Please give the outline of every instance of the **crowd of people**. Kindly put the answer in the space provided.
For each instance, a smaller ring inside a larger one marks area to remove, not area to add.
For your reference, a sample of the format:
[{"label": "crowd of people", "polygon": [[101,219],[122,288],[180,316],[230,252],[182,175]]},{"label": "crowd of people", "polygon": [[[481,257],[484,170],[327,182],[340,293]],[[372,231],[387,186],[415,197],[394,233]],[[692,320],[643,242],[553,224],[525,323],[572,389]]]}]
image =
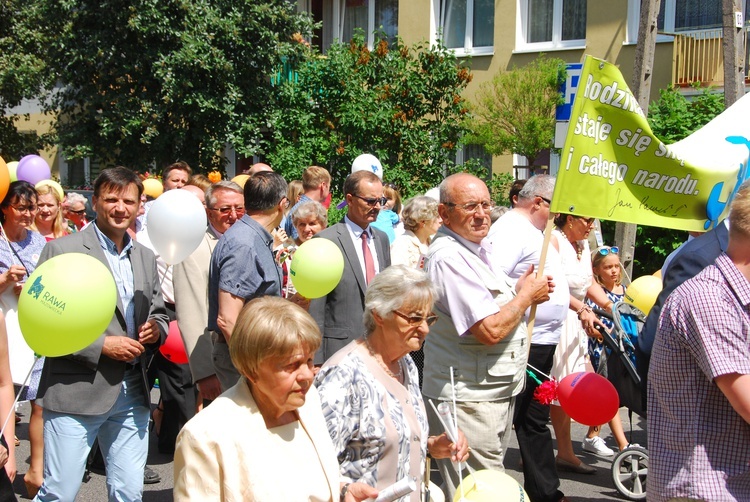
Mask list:
[{"label": "crowd of people", "polygon": [[[106,475],[109,500],[141,501],[144,484],[160,481],[146,464],[150,421],[158,437],[157,449],[174,457],[174,500],[363,501],[406,479],[413,490],[398,500],[422,501],[430,483],[429,458],[438,465],[443,486],[431,488],[432,500],[453,499],[465,474],[483,469],[502,471],[512,431],[517,435],[526,492],[533,502],[568,501],[560,486],[560,472],[596,473],[575,454],[570,418],[557,400],[545,405],[533,396],[542,379],[586,371],[606,372],[607,350],[600,333],[614,328],[606,315],[626,293],[618,247],[589,243],[595,219],[571,214],[549,214],[556,178],[542,174],[514,184],[509,195],[511,207],[498,210],[484,181],[466,172],[446,177],[435,196],[417,196],[403,202],[397,187],[383,182],[381,169],[354,169],[343,184],[345,217],[328,225],[332,177],[324,167],[310,166],[292,183],[263,163],[254,165],[242,187],[233,181],[211,182],[180,161],[162,172],[164,190],[185,190],[196,196],[206,209],[206,236],[188,258],[173,266],[164,262],[148,238],[149,200],[138,175],[126,167],[105,168],[96,180],[91,204],[97,218],[86,220],[86,199],[75,192],[62,197],[51,186],[14,181],[0,204],[0,298],[3,308],[16,305],[21,288],[36,266],[62,253],[85,252],[107,265],[115,279],[119,299],[108,328],[91,346],[68,356],[38,359],[23,393],[33,405],[28,429],[32,456],[23,482],[34,501],[75,500],[85,471],[98,462]],[[664,289],[639,340],[640,373],[648,376],[650,499],[749,500],[750,380],[750,186],[744,184],[735,196],[729,222],[685,245],[666,268]],[[342,278],[329,294],[309,300],[296,291],[291,263],[295,250],[311,239],[328,239],[340,250],[344,262]],[[0,500],[15,500],[11,483],[17,472],[13,420],[8,421],[0,451]],[[12,413],[13,393],[4,318],[0,321],[0,415]],[[172,320],[178,325],[189,363],[177,365],[159,352]],[[581,450],[608,458],[615,454],[594,426],[581,439]],[[609,423],[618,451],[631,447],[617,414]],[[544,250],[544,229],[551,218],[555,225],[542,272],[536,270]],[[451,403],[449,425],[439,411],[441,403]],[[151,404],[151,390],[158,377],[160,400]],[[533,306],[537,314],[529,333],[528,314]]]}]

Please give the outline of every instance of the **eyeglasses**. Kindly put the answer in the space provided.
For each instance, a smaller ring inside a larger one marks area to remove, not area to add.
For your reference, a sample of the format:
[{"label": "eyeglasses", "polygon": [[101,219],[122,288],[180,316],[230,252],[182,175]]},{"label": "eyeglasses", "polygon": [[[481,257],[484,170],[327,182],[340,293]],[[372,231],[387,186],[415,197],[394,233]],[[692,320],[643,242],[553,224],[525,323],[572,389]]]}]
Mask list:
[{"label": "eyeglasses", "polygon": [[218,208],[207,208],[210,210],[219,212],[222,215],[228,215],[233,212],[238,215],[245,215],[245,206],[225,206]]},{"label": "eyeglasses", "polygon": [[540,195],[536,195],[535,197],[539,197],[540,198],[545,202],[551,206],[551,200],[547,198]]},{"label": "eyeglasses", "polygon": [[431,314],[425,317],[417,315],[408,315],[398,311],[397,309],[392,312],[408,322],[409,325],[414,326],[418,326],[425,322],[427,323],[428,327],[433,325],[438,320],[438,316],[434,314]]},{"label": "eyeglasses", "polygon": [[451,207],[457,207],[469,213],[474,213],[478,211],[480,207],[486,212],[490,212],[493,208],[493,205],[489,202],[474,202],[463,204],[458,204],[450,202],[445,202],[444,205]]},{"label": "eyeglasses", "polygon": [[378,198],[369,198],[363,197],[355,194],[351,194],[355,197],[360,199],[364,201],[368,206],[373,207],[376,205],[385,206],[387,202],[387,198],[383,196]]},{"label": "eyeglasses", "polygon": [[71,213],[81,216],[85,214],[86,210],[84,209],[79,210],[75,210],[69,209],[68,212]]},{"label": "eyeglasses", "polygon": [[594,223],[595,219],[596,218],[588,218],[576,216],[576,218],[582,221],[588,226],[592,225]]},{"label": "eyeglasses", "polygon": [[616,246],[608,247],[610,246],[603,246],[596,251],[602,256],[606,256],[610,254],[616,254],[619,252],[619,248]]},{"label": "eyeglasses", "polygon": [[19,213],[22,213],[27,212],[31,214],[35,213],[38,209],[38,207],[34,205],[24,206],[15,206],[11,204],[10,207],[14,208],[13,209]]}]

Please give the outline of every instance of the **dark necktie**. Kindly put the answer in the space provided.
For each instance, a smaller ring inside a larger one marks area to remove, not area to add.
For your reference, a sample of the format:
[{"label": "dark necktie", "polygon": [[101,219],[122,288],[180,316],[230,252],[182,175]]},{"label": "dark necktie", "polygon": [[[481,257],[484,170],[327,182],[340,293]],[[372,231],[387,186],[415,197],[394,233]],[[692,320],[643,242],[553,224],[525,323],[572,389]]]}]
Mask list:
[{"label": "dark necktie", "polygon": [[375,275],[375,269],[373,257],[367,242],[367,232],[363,232],[361,235],[362,243],[362,249],[365,266],[366,276],[365,278],[368,285],[371,282]]}]

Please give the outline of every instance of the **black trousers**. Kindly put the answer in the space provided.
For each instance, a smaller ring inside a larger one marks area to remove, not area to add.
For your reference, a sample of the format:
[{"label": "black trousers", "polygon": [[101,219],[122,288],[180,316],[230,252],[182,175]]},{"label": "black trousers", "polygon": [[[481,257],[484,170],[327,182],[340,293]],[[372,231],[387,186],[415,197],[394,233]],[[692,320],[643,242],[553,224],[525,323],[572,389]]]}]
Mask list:
[{"label": "black trousers", "polygon": [[[557,502],[564,496],[560,489],[560,483],[556,468],[552,437],[548,425],[550,413],[549,406],[542,405],[533,399],[533,394],[538,384],[527,375],[525,390],[517,397],[514,415],[514,426],[523,463],[524,479],[524,488],[532,502]],[[551,371],[556,345],[532,345],[529,354],[528,363],[547,374]]]},{"label": "black trousers", "polygon": [[[176,438],[181,429],[189,419],[195,415],[197,396],[197,389],[192,380],[189,364],[175,364],[167,359],[157,350],[154,355],[148,377],[153,385],[153,378],[158,377],[163,412],[161,425],[158,437],[158,452],[169,454],[174,453]],[[165,304],[170,321],[175,320],[174,304]]]}]

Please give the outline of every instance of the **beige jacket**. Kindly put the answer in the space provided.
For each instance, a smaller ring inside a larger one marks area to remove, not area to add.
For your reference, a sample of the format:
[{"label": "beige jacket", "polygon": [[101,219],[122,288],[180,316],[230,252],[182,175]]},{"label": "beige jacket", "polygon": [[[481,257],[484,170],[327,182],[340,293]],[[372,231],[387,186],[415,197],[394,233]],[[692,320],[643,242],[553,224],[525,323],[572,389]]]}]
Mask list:
[{"label": "beige jacket", "polygon": [[[190,501],[222,501],[295,502],[287,493],[284,489],[295,483],[295,474],[285,469],[285,458],[277,453],[269,432],[253,398],[245,379],[241,378],[238,383],[223,394],[186,424],[177,438],[174,460],[174,498],[175,502]],[[313,386],[307,394],[305,404],[297,410],[302,427],[306,430],[317,452],[331,492],[331,500],[339,500],[339,468],[331,440],[325,423],[317,390]]]},{"label": "beige jacket", "polygon": [[207,328],[208,314],[208,290],[209,268],[212,253],[218,241],[209,228],[202,241],[196,250],[182,262],[173,267],[173,281],[177,322],[187,351],[191,373],[194,382],[215,374],[212,358],[213,345],[210,333]]}]

